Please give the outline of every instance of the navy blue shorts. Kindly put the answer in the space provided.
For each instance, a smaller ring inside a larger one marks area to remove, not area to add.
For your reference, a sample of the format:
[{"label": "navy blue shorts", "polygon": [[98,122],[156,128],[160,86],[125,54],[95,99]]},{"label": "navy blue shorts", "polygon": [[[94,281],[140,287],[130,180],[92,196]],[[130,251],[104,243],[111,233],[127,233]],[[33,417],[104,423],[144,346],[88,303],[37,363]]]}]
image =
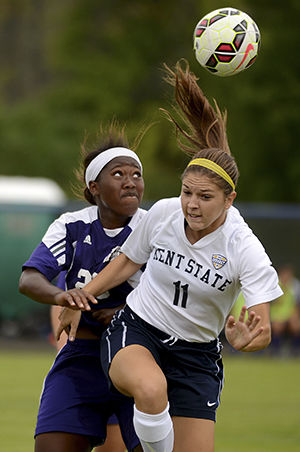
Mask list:
[{"label": "navy blue shorts", "polygon": [[168,385],[168,395],[170,406],[170,415],[206,419],[216,421],[216,410],[220,402],[220,397],[223,386],[223,367],[221,353],[222,347],[218,339],[208,343],[189,342],[172,337],[146,322],[134,313],[127,305],[126,307],[115,315],[108,329],[102,336],[101,354],[104,371],[108,375],[109,367],[114,355],[123,347],[134,344],[142,345],[150,351],[166,377]]},{"label": "navy blue shorts", "polygon": [[[139,441],[135,433],[132,420],[133,416],[133,399],[109,390],[107,379],[102,369],[100,359],[100,340],[93,340],[77,339],[73,342],[68,341],[58,354],[52,367],[45,380],[39,410],[35,435],[50,432],[65,432],[88,436],[93,446],[101,445],[106,439],[106,427],[109,419],[113,422],[118,420],[124,441],[129,451],[138,445]],[[117,419],[113,419],[114,414]]]}]

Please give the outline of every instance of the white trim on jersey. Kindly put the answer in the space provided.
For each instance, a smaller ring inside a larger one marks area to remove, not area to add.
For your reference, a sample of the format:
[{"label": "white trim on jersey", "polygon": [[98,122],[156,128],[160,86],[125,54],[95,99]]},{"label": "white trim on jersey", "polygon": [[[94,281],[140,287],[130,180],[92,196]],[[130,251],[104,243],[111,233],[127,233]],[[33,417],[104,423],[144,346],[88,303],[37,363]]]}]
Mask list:
[{"label": "white trim on jersey", "polygon": [[[64,213],[52,223],[49,227],[42,240],[42,241],[50,251],[55,259],[57,260],[58,266],[64,265],[66,260],[66,248],[67,226],[73,223],[83,222],[85,224],[90,224],[98,220],[98,206],[90,206],[78,211]],[[144,215],[146,214],[146,210],[139,208],[135,214],[132,217],[128,225],[132,229],[134,229]],[[134,276],[132,280],[132,287],[137,286],[137,278]],[[91,238],[90,236],[86,236],[85,243],[89,240],[89,241],[92,246]],[[77,241],[71,242],[74,250],[76,247]],[[121,228],[119,231],[120,233],[123,228]],[[110,236],[114,236],[113,232]]]}]

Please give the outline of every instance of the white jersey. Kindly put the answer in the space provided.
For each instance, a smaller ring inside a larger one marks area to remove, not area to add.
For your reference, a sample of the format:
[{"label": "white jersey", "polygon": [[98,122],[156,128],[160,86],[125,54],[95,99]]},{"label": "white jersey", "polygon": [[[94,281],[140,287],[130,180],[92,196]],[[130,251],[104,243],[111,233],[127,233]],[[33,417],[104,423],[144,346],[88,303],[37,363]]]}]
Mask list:
[{"label": "white jersey", "polygon": [[282,292],[278,284],[278,277],[261,243],[245,222],[236,208],[232,207],[228,210],[226,220],[221,227],[192,244],[188,240],[185,233],[185,222],[179,197],[160,200],[151,208],[125,242],[120,250],[133,261],[142,264],[147,262],[147,266],[138,286],[127,296],[127,303],[133,311],[150,324],[171,335],[187,341],[200,342],[207,342],[217,338],[224,326],[227,317],[241,290],[247,307],[270,301],[280,296]]}]

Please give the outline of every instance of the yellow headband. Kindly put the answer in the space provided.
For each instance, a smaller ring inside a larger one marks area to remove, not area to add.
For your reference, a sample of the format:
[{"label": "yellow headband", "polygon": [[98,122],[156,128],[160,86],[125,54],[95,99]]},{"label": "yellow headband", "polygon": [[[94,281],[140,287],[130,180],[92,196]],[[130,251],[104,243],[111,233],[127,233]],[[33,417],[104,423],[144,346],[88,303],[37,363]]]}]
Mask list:
[{"label": "yellow headband", "polygon": [[188,163],[187,167],[188,167],[192,165],[196,165],[204,167],[209,169],[217,174],[222,177],[225,181],[229,183],[231,187],[235,190],[235,185],[233,181],[226,171],[224,169],[214,162],[210,160],[203,158],[197,158],[193,160]]}]

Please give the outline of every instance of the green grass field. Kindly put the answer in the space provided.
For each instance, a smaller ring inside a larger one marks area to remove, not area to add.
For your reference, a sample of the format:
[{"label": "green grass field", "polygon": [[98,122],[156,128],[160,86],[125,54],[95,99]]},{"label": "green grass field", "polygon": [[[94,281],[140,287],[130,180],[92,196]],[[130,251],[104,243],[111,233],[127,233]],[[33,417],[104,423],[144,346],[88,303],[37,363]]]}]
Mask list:
[{"label": "green grass field", "polygon": [[[299,452],[300,446],[300,359],[272,359],[261,356],[256,357],[249,354],[240,354],[235,356],[229,356],[225,355],[224,359],[226,380],[216,426],[216,452],[283,452]],[[33,434],[38,403],[44,377],[51,364],[55,353],[50,350],[41,351],[11,350],[0,350],[1,369],[0,378],[0,450],[4,452],[33,452]]]}]

